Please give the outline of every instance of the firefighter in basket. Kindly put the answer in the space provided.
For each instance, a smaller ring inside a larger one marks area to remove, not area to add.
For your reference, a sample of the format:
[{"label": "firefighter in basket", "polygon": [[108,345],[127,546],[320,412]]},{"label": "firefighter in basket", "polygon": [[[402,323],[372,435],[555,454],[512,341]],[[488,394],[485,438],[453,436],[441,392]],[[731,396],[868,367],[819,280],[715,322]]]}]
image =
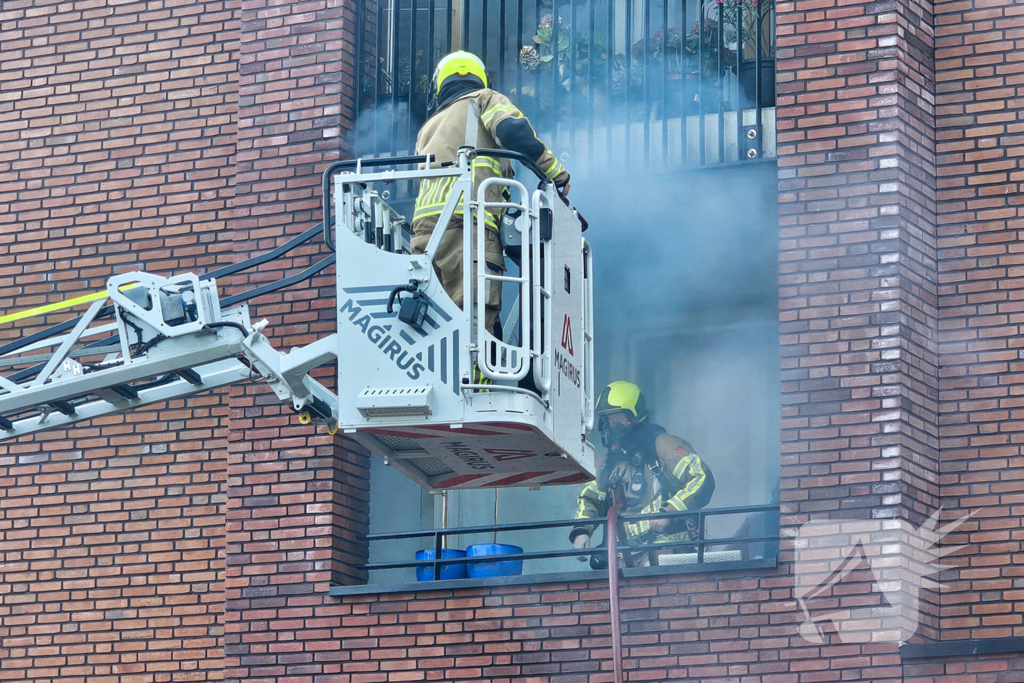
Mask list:
[{"label": "firefighter in basket", "polygon": [[[478,57],[468,52],[458,51],[448,55],[439,62],[433,76],[429,117],[417,134],[417,155],[434,155],[435,164],[455,161],[460,147],[505,149],[521,153],[535,161],[564,197],[569,192],[569,174],[555,156],[537,137],[528,119],[507,97],[489,88],[484,64]],[[434,257],[434,266],[443,287],[457,305],[463,306],[463,236],[464,222],[460,203],[445,231]],[[426,179],[421,182],[414,210],[412,248],[414,253],[423,253],[452,189],[454,178]],[[504,271],[504,259],[499,241],[500,214],[488,212],[485,251],[487,268],[496,275]],[[512,178],[511,161],[478,156],[472,163],[474,185],[473,197],[484,180],[494,177]],[[494,331],[501,307],[501,288],[499,283],[491,283],[486,298],[486,328]],[[487,201],[502,201],[501,188],[493,187]]]},{"label": "firefighter in basket", "polygon": [[[582,522],[571,530],[569,540],[577,550],[589,548],[596,525],[584,520],[605,518],[612,503],[612,491],[619,487],[622,503],[621,514],[647,514],[696,510],[707,506],[714,491],[715,483],[711,470],[687,441],[667,433],[664,428],[651,423],[644,397],[638,385],[617,380],[606,387],[599,398],[596,410],[605,453],[596,460],[597,480],[586,485],[579,495],[576,516]],[[652,564],[652,553],[661,554],[653,546],[697,539],[698,532],[695,518],[634,520],[620,526],[619,543],[639,548],[625,562],[627,566],[647,566]],[[603,556],[594,555],[590,564],[596,568],[605,566]],[[689,552],[684,548],[675,547],[661,552]]]}]

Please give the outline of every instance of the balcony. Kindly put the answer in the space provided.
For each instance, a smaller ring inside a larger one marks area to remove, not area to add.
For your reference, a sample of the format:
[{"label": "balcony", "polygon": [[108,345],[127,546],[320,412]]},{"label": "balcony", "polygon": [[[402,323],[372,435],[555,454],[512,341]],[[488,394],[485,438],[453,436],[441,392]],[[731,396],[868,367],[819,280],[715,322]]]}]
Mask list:
[{"label": "balcony", "polygon": [[357,39],[360,82],[357,101],[356,154],[387,155],[411,153],[417,131],[426,117],[431,76],[438,59],[453,49],[468,49],[486,62],[492,86],[511,97],[530,118],[542,139],[575,169],[641,165],[659,171],[775,157],[775,0],[387,0],[360,8]]}]

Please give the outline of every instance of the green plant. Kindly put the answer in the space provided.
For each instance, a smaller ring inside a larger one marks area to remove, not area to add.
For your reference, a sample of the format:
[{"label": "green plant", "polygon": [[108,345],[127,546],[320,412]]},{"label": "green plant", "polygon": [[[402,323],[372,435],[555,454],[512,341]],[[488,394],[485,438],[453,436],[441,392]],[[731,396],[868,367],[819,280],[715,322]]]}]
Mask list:
[{"label": "green plant", "polygon": [[550,13],[541,18],[536,34],[532,38],[532,43],[521,48],[519,58],[521,68],[529,72],[551,76],[553,69],[557,69],[561,87],[565,92],[584,93],[588,91],[587,75],[591,69],[601,68],[606,62],[608,51],[595,40],[595,46],[591,46],[587,38],[583,36],[571,37],[572,27],[564,23],[563,17],[558,17],[557,47],[554,43],[555,39],[554,19]]}]

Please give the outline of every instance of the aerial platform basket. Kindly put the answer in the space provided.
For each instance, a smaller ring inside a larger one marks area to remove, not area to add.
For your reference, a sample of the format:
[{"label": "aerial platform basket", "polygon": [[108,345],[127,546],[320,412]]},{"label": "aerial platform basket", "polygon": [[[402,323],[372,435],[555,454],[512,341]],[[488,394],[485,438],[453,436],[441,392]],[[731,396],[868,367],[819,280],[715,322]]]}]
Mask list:
[{"label": "aerial platform basket", "polygon": [[[246,300],[312,276],[300,274],[221,300],[216,279],[274,258],[317,233],[316,228],[263,255],[201,275],[185,273],[167,277],[143,272],[122,273],[109,279],[105,290],[68,303],[92,302],[83,316],[0,345],[0,440],[11,439],[246,381],[263,381],[305,421],[337,427],[425,487],[433,489],[552,485],[582,482],[593,477],[593,449],[584,436],[594,423],[592,260],[580,217],[545,178],[534,192],[512,179],[489,178],[473,196],[473,167],[486,155],[516,156],[506,151],[464,149],[454,164],[431,168],[426,156],[338,162],[324,174],[324,235],[337,263],[337,333],[283,353],[262,334],[269,322],[251,323]],[[423,254],[412,254],[408,223],[387,199],[403,183],[410,192],[424,179],[452,189],[437,223],[461,230],[461,216],[472,216],[471,229],[463,230],[465,311],[456,305],[442,287],[432,260],[444,231],[435,230]],[[515,275],[472,266],[484,262],[485,212],[501,215],[506,247],[519,269]],[[473,290],[504,286],[508,304],[502,331],[485,329],[485,307]],[[338,360],[337,395],[315,380],[310,370]],[[486,190],[498,186],[503,199],[488,203]],[[328,265],[329,257],[307,270],[315,274]],[[531,171],[540,172],[531,161],[520,159]]]},{"label": "aerial platform basket", "polygon": [[[530,161],[505,151],[463,148],[456,163],[441,167],[424,156],[339,162],[324,172],[325,226],[332,224],[337,261],[338,427],[424,487],[438,489],[528,486],[580,483],[593,477],[593,449],[585,437],[593,422],[593,276],[591,255],[580,217]],[[423,254],[412,254],[409,221],[386,200],[403,189],[410,196],[419,181],[452,188]],[[462,230],[464,311],[449,298],[432,263],[445,226],[454,215],[450,229],[460,229],[463,216],[473,216],[471,229]],[[543,180],[536,191],[512,179],[490,178],[473,194],[473,168],[488,155],[520,159]],[[503,243],[515,256],[518,274],[473,268],[473,261],[483,264],[487,213],[505,215]],[[485,326],[484,300],[475,293],[491,286],[503,287],[505,303],[501,339]],[[485,197],[494,185],[504,193],[502,202],[488,202]]]}]

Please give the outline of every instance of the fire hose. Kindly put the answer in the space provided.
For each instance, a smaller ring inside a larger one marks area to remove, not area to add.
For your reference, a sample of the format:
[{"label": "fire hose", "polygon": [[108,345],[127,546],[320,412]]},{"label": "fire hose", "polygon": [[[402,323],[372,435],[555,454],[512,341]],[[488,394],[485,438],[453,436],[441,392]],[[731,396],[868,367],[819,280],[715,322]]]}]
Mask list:
[{"label": "fire hose", "polygon": [[607,538],[607,557],[612,648],[614,679],[614,683],[623,683],[622,639],[619,600],[618,542],[617,537],[620,500],[619,487],[612,490],[613,504],[608,512],[606,532]]}]

